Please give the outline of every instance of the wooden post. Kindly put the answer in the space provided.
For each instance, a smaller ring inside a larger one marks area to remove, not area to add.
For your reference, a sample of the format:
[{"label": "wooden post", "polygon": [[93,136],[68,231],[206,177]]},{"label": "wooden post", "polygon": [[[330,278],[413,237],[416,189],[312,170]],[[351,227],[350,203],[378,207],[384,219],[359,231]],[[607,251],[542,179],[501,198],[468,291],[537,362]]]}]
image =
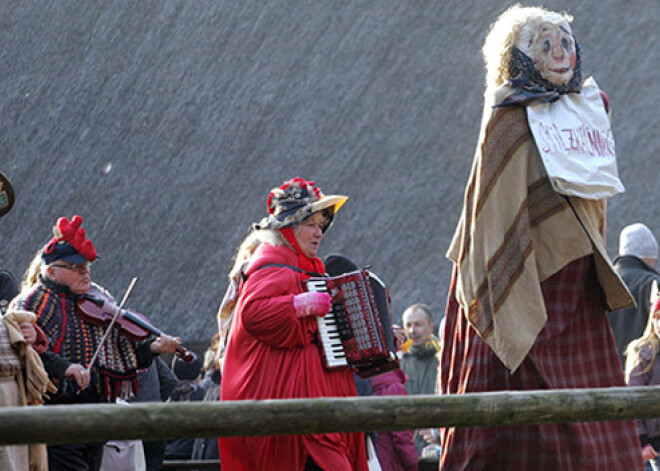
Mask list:
[{"label": "wooden post", "polygon": [[187,437],[290,434],[374,430],[379,431],[433,427],[499,426],[505,425],[617,420],[654,417],[660,417],[660,387],[621,387],[619,388],[499,392],[442,396],[409,396],[218,402],[166,403],[136,403],[129,406],[100,404],[89,405],[0,408],[0,444],[35,443],[66,443],[102,441],[110,439],[164,439]]}]

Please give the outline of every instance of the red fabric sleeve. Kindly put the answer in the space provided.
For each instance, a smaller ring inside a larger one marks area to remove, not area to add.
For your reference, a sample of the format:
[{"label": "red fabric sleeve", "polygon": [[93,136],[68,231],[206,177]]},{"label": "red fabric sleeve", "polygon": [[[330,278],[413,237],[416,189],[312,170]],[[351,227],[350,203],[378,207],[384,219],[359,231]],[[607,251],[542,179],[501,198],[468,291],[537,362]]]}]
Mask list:
[{"label": "red fabric sleeve", "polygon": [[46,335],[42,329],[34,322],[33,326],[36,332],[36,339],[32,346],[38,354],[43,354],[48,348],[49,344],[48,339]]}]

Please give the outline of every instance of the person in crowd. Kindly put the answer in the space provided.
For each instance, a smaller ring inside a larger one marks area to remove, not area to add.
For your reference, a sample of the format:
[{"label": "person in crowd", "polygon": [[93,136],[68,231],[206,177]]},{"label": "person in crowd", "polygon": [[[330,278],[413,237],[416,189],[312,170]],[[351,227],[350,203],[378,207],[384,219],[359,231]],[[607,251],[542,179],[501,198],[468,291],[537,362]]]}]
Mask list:
[{"label": "person in crowd", "polygon": [[[660,362],[656,361],[660,350],[660,297],[657,297],[649,309],[647,324],[641,337],[632,341],[626,348],[626,379],[629,386],[660,386]],[[660,418],[637,419],[638,431],[642,448],[642,455],[644,459],[649,461],[653,470],[660,469],[660,465],[657,460],[660,452]]]},{"label": "person in crowd", "polygon": [[[352,372],[346,370],[332,371],[324,368],[319,343],[317,318],[329,312],[332,300],[327,293],[307,292],[304,288],[304,279],[326,272],[323,263],[317,256],[320,244],[336,213],[346,200],[346,196],[324,195],[315,182],[296,177],[273,189],[267,200],[268,216],[257,224],[239,247],[229,278],[230,284],[220,308],[219,319],[221,350],[227,337],[220,399],[229,400],[340,397],[357,396]],[[240,470],[268,469],[272,471],[289,470],[363,471],[367,469],[364,435],[360,433],[321,433],[317,434],[253,437],[224,437],[219,440],[220,456],[223,469]]]},{"label": "person in crowd", "polygon": [[[57,391],[49,379],[38,354],[46,350],[48,341],[43,331],[37,326],[34,314],[27,312],[5,312],[10,301],[18,293],[13,275],[5,270],[0,270],[0,407],[11,407],[40,405],[44,403],[43,396],[47,393]],[[45,445],[0,445],[0,469],[7,471],[21,471],[30,470],[37,471],[48,470]],[[10,182],[4,174],[0,171],[0,217],[4,216],[13,205],[14,192]]]},{"label": "person in crowd", "polygon": [[[221,366],[218,355],[218,351],[220,339],[220,335],[217,331],[212,338],[211,344],[205,352],[203,364],[203,377],[199,384],[204,392],[203,401],[211,402],[220,400],[220,387],[222,375],[221,370]],[[214,437],[201,437],[195,438],[192,448],[192,460],[219,460],[218,440]]]},{"label": "person in crowd", "polygon": [[[440,348],[439,340],[433,333],[434,328],[432,311],[428,305],[421,303],[415,303],[405,309],[402,316],[403,328],[407,338],[402,347],[403,353],[401,366],[407,377],[405,387],[409,395],[435,394],[436,388],[438,365],[437,355]],[[438,435],[430,429],[417,429],[414,433],[415,446],[419,457],[423,456],[423,451],[429,444],[438,442]]]},{"label": "person in crowd", "polygon": [[[10,301],[18,294],[18,290],[15,279],[12,273],[5,269],[0,268],[0,314],[4,314]],[[0,172],[0,217],[2,217],[10,211],[14,203],[14,191],[11,183],[4,173]]]},{"label": "person in crowd", "polygon": [[[211,437],[201,437],[199,438],[195,438],[192,450],[192,460],[219,460],[219,454],[218,439]],[[213,385],[206,390],[203,401],[211,402],[220,400],[220,384]]]},{"label": "person in crowd", "polygon": [[[463,210],[447,255],[453,263],[442,342],[438,385],[440,394],[462,394],[489,391],[578,388],[623,386],[626,382],[605,311],[624,308],[634,301],[609,260],[604,242],[606,199],[624,190],[616,169],[616,158],[608,113],[610,104],[593,79],[582,79],[581,50],[570,28],[571,16],[540,8],[515,5],[507,9],[492,26],[483,47],[487,78],[481,132],[465,193]],[[442,428],[440,470],[518,469],[550,470],[565,469],[633,470],[643,467],[634,420],[491,427]],[[609,141],[605,147],[571,146],[569,141],[585,129]]]},{"label": "person in crowd", "polygon": [[[198,384],[203,392],[204,390],[203,401],[211,402],[220,400],[221,367],[217,353],[219,347],[220,335],[216,332],[212,338],[211,344],[205,352],[203,364],[203,378]],[[202,437],[194,439],[191,460],[219,460],[218,442],[217,438],[213,437]]]},{"label": "person in crowd", "polygon": [[440,344],[437,338],[433,333],[434,327],[432,319],[432,313],[428,305],[421,303],[416,303],[406,308],[402,316],[403,326],[407,339],[403,346],[402,368],[408,378],[406,385],[407,392],[412,395],[429,394],[435,394],[438,365],[437,354],[440,348]]},{"label": "person in crowd", "polygon": [[619,354],[624,363],[624,350],[630,342],[641,337],[647,324],[648,313],[650,308],[649,296],[653,282],[660,283],[660,273],[654,268],[658,255],[658,241],[648,227],[641,223],[634,223],[623,228],[619,237],[619,255],[614,261],[614,267],[629,289],[637,304],[608,314]]},{"label": "person in crowd", "polygon": [[[139,370],[137,378],[138,379],[139,389],[135,396],[128,401],[132,403],[145,402],[166,402],[170,397],[177,383],[177,378],[169,366],[160,356],[156,356],[148,368]],[[146,467],[146,471],[159,471],[161,468],[167,442],[166,440],[142,440]]]},{"label": "person in crowd", "polygon": [[[69,404],[113,402],[118,398],[126,399],[135,393],[137,383],[137,370],[148,367],[155,355],[174,352],[179,344],[179,339],[165,335],[136,342],[123,335],[118,329],[113,329],[101,345],[105,329],[82,311],[78,306],[85,301],[115,304],[111,295],[100,286],[92,282],[90,267],[97,257],[96,249],[81,226],[83,221],[79,215],[70,220],[64,217],[58,219],[53,230],[54,236],[42,248],[26,273],[22,290],[10,305],[8,311],[29,312],[36,315],[37,325],[43,330],[50,341],[47,350],[40,355],[46,369],[59,391],[47,400],[47,404]],[[67,470],[99,470],[103,449],[103,443],[79,443],[75,444],[53,444],[48,446],[48,463],[50,471]]]},{"label": "person in crowd", "polygon": [[[183,361],[180,357],[176,356],[173,358],[171,368],[177,379],[175,386],[169,398],[168,402],[179,402],[202,401],[206,391],[200,384],[203,362],[196,354],[195,358],[189,362]],[[191,460],[195,438],[189,437],[170,439],[167,443],[164,456],[166,460]]]},{"label": "person in crowd", "polygon": [[[412,430],[404,430],[400,431],[379,431],[375,445],[377,457],[383,471],[416,471],[418,467],[418,454],[414,443]],[[408,395],[405,385],[406,381],[406,375],[400,367],[396,369],[371,377],[371,385],[374,396],[385,396]]]},{"label": "person in crowd", "polygon": [[221,366],[218,355],[218,351],[220,338],[220,333],[215,333],[212,339],[211,344],[204,354],[203,365],[203,378],[201,382],[204,389],[207,390],[214,386],[219,386],[221,382]]},{"label": "person in crowd", "polygon": [[18,293],[18,288],[14,277],[12,273],[5,269],[0,269],[0,314],[4,314],[6,311],[8,306],[11,301]]},{"label": "person in crowd", "polygon": [[[333,253],[326,256],[323,260],[327,275],[331,277],[335,277],[343,275],[359,270],[358,266],[349,258],[341,254]],[[374,431],[365,431],[367,457],[369,469],[377,469],[380,465],[374,444],[377,443],[378,433]],[[368,397],[373,395],[373,390],[371,384],[371,377],[363,378],[354,372],[354,378],[356,385],[357,392],[359,397]],[[374,298],[376,299],[380,296],[386,304],[389,312],[389,293],[383,285],[380,293],[374,291]],[[372,282],[372,289],[375,287]],[[395,350],[394,345],[391,350]],[[388,328],[384,325],[385,330]]]}]

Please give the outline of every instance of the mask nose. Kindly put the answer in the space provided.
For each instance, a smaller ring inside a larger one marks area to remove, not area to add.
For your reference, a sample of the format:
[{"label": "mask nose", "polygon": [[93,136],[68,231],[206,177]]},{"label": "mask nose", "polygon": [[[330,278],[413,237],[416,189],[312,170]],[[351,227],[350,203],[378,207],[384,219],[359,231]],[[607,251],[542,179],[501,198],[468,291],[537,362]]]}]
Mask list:
[{"label": "mask nose", "polygon": [[556,61],[563,61],[565,56],[564,48],[562,47],[560,42],[558,43],[553,44],[552,51],[552,58]]}]

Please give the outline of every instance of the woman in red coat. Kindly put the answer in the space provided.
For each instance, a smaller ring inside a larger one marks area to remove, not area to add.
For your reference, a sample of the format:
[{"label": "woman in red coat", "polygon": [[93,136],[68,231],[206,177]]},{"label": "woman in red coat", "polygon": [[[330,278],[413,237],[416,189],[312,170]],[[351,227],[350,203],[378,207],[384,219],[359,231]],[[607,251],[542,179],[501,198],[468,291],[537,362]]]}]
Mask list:
[{"label": "woman in red coat", "polygon": [[[326,273],[323,264],[317,256],[319,245],[336,212],[346,200],[345,196],[323,195],[315,183],[296,178],[271,191],[268,201],[269,216],[256,225],[239,249],[234,267],[230,275],[230,286],[219,315],[221,330],[227,341],[223,356],[223,380],[221,388],[221,400],[247,400],[357,396],[353,375],[350,371],[328,371],[323,367],[318,342],[317,316],[323,316],[330,310],[331,298],[325,293],[307,293],[302,282],[312,274]],[[222,470],[275,470],[290,471],[319,470],[334,471],[367,470],[364,436],[360,433],[327,433],[322,434],[219,438]]]}]

